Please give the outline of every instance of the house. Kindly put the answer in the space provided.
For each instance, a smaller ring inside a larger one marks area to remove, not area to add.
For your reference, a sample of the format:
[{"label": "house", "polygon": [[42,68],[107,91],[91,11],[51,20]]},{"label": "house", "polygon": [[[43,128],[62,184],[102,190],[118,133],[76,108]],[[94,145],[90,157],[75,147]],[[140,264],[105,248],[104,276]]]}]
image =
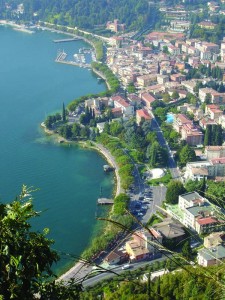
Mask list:
[{"label": "house", "polygon": [[123,116],[123,111],[121,107],[114,107],[116,108],[112,108],[111,111],[113,118],[119,118]]},{"label": "house", "polygon": [[213,30],[215,27],[217,25],[209,21],[203,21],[199,23],[198,24],[198,25],[200,28],[211,29]]},{"label": "house", "polygon": [[110,100],[112,100],[114,104],[114,108],[121,108],[123,113],[123,116],[130,116],[134,115],[134,107],[127,102],[123,97],[119,96],[114,96],[110,98],[112,99]]},{"label": "house", "polygon": [[157,80],[158,84],[164,84],[169,81],[169,76],[167,75],[162,75],[158,74],[157,76]]},{"label": "house", "polygon": [[225,240],[225,232],[214,232],[204,238],[204,247],[207,248],[215,247],[219,245],[224,244]]},{"label": "house", "polygon": [[203,102],[205,101],[206,97],[208,94],[211,95],[211,102],[214,103],[218,103],[216,104],[223,103],[225,100],[225,93],[220,93],[211,88],[202,88],[200,89],[199,90],[199,99]]},{"label": "house", "polygon": [[180,53],[180,48],[176,47],[171,44],[169,45],[168,46],[168,52],[173,55],[179,55]]},{"label": "house", "polygon": [[185,181],[190,180],[188,179],[195,180],[199,180],[204,178],[209,179],[214,179],[217,177],[224,177],[225,175],[225,157],[220,157],[222,158],[213,158],[208,161],[192,162],[186,164],[186,170],[184,174],[184,177]]},{"label": "house", "polygon": [[184,75],[180,73],[176,74],[174,74],[170,75],[170,79],[173,81],[181,83],[183,80],[184,82],[186,78],[185,75]]},{"label": "house", "polygon": [[[186,227],[199,233],[201,233],[201,232],[196,230],[196,221],[200,219],[201,218],[212,216],[213,212],[213,209],[211,205],[207,202],[203,202],[200,206],[196,206],[188,207],[183,210],[184,215],[183,216],[183,223]],[[214,228],[213,227],[211,231],[213,231]],[[200,229],[198,226],[198,230]]]},{"label": "house", "polygon": [[207,117],[203,117],[199,122],[200,127],[204,129],[208,128],[207,127],[207,126],[212,125],[217,125],[216,121],[214,121],[214,120]]},{"label": "house", "polygon": [[200,234],[205,234],[213,231],[220,230],[221,230],[220,224],[221,225],[222,225],[220,221],[215,217],[211,216],[204,217],[200,216],[200,217],[196,219],[195,230]]},{"label": "house", "polygon": [[106,29],[110,30],[114,32],[123,31],[125,30],[125,24],[120,24],[118,20],[116,18],[113,22],[109,21],[108,21],[106,25]]},{"label": "house", "polygon": [[159,233],[161,234],[163,244],[168,242],[171,244],[172,241],[174,244],[178,243],[183,240],[186,235],[186,234],[182,225],[177,221],[171,218],[166,218],[161,222],[153,225],[154,230]]},{"label": "house", "polygon": [[126,252],[127,251],[122,251],[118,249],[115,249],[109,253],[105,258],[104,261],[108,263],[109,265],[113,265],[117,264],[122,263],[128,260],[128,256]]},{"label": "house", "polygon": [[138,125],[140,125],[141,121],[146,120],[144,121],[149,121],[151,122],[153,118],[148,112],[146,109],[139,109],[141,110],[137,110],[136,113],[136,121]]},{"label": "house", "polygon": [[145,106],[149,109],[151,109],[151,104],[157,99],[149,93],[145,92],[146,93],[141,93],[140,95],[141,99]]},{"label": "house", "polygon": [[210,105],[206,105],[205,112],[212,120],[217,120],[215,121],[219,120],[219,117],[223,115],[223,111],[220,109],[218,105],[212,104],[208,104]]},{"label": "house", "polygon": [[218,245],[218,246],[206,249],[205,248],[198,251],[197,261],[199,265],[206,267],[214,265],[220,264],[224,261],[225,257],[225,247],[221,245]]},{"label": "house", "polygon": [[131,261],[139,261],[152,257],[157,254],[158,254],[161,242],[162,242],[162,236],[157,232],[153,230],[151,231],[144,230],[140,230],[138,231],[134,231],[136,232],[132,235],[132,239],[130,241],[126,242],[126,251],[129,256]]},{"label": "house", "polygon": [[195,80],[186,80],[188,81],[184,81],[182,82],[182,86],[184,86],[187,90],[188,92],[193,93],[194,93],[194,89],[196,85],[197,81]]},{"label": "house", "polygon": [[206,146],[205,149],[205,153],[207,160],[212,160],[210,159],[225,157],[225,146]]},{"label": "house", "polygon": [[135,94],[130,94],[127,96],[127,100],[131,103],[130,104],[134,106],[137,105],[137,106],[141,104],[141,98]]},{"label": "house", "polygon": [[181,134],[181,139],[186,141],[189,145],[199,145],[203,143],[203,139],[204,135],[199,129],[198,127],[194,125],[192,121],[183,114],[177,114],[174,119],[173,126],[176,131]]},{"label": "house", "polygon": [[184,210],[186,208],[195,206],[199,205],[199,206],[205,202],[205,199],[196,192],[194,191],[195,192],[190,192],[185,194],[179,195],[178,205],[181,210]]},{"label": "house", "polygon": [[97,123],[97,125],[96,126],[99,131],[99,133],[102,133],[104,129],[105,123],[107,122],[100,122],[102,123]]},{"label": "house", "polygon": [[146,75],[138,76],[137,78],[137,82],[138,86],[143,87],[149,86],[152,82],[153,83],[157,82],[157,74],[148,74]]}]

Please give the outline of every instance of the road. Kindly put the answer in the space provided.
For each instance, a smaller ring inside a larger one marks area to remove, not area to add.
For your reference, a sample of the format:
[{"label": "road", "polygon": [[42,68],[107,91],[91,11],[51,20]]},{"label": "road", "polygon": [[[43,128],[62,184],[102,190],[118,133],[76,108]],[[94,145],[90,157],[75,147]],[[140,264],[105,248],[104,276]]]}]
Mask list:
[{"label": "road", "polygon": [[[108,271],[106,271],[100,274],[90,278],[83,281],[83,284],[84,288],[91,286],[92,286],[105,279],[111,278],[115,276],[119,276],[122,273],[126,271],[127,270],[122,270],[122,265],[111,270],[116,273],[106,272]],[[151,264],[157,261],[161,261],[166,259],[169,257],[164,256],[162,257],[154,260],[148,261],[143,261],[132,264],[129,270],[133,270],[132,271],[144,266]]]},{"label": "road", "polygon": [[[173,157],[170,149],[167,142],[164,137],[159,125],[156,119],[154,118],[152,121],[152,129],[156,132],[158,141],[160,145],[168,150],[169,157],[168,164],[171,174],[173,179],[181,179],[180,173],[176,163]],[[153,117],[155,116],[152,113]]]}]

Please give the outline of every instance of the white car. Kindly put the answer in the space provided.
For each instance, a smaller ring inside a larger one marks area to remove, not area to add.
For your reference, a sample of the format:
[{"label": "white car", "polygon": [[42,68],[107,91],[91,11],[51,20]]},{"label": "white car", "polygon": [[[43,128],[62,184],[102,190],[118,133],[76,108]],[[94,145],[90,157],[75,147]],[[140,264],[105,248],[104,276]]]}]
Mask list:
[{"label": "white car", "polygon": [[122,270],[129,269],[130,268],[130,264],[126,264],[122,266]]}]

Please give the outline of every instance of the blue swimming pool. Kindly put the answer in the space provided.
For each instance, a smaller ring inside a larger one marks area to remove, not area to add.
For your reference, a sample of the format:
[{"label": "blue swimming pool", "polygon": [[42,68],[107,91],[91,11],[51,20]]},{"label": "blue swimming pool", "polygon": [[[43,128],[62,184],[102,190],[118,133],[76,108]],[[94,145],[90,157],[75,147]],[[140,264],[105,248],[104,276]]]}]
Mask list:
[{"label": "blue swimming pool", "polygon": [[167,118],[166,121],[168,123],[173,123],[174,119],[174,115],[172,113],[168,113],[166,117]]}]

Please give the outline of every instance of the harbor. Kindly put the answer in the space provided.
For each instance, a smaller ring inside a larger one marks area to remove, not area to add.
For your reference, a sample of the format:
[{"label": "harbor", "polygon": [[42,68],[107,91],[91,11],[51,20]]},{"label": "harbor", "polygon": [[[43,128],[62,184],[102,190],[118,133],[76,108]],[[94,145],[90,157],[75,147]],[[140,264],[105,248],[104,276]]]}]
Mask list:
[{"label": "harbor", "polygon": [[59,63],[63,63],[64,64],[76,66],[84,68],[91,68],[91,64],[87,63],[86,62],[85,56],[82,54],[74,54],[74,60],[66,60],[67,56],[67,53],[59,50],[57,56],[55,60],[55,62]]}]

